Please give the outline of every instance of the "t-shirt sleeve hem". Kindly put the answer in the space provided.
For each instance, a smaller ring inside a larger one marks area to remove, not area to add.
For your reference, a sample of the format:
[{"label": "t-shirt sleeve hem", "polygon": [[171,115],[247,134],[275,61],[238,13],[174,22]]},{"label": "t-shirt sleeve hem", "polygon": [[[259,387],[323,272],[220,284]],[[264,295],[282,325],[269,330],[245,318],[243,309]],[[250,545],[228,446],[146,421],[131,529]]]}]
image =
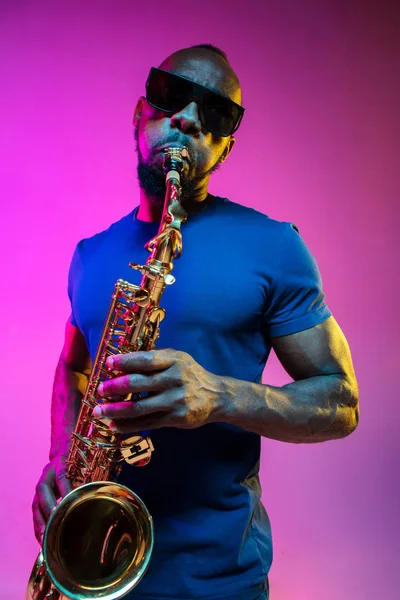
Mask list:
[{"label": "t-shirt sleeve hem", "polygon": [[328,307],[324,306],[319,310],[288,322],[277,325],[270,326],[269,331],[269,338],[279,337],[296,333],[313,327],[327,320],[332,314]]}]

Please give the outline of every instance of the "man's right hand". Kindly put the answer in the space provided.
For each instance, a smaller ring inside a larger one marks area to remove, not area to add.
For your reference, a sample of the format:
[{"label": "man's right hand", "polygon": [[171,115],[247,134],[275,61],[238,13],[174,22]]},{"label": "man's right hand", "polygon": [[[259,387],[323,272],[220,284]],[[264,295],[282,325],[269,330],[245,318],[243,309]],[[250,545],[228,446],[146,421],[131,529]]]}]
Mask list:
[{"label": "man's right hand", "polygon": [[36,493],[33,500],[32,506],[35,536],[41,545],[46,524],[54,507],[55,507],[59,499],[65,496],[68,492],[72,490],[72,482],[66,478],[66,461],[67,455],[62,455],[54,458],[46,465],[38,482],[36,488]]}]

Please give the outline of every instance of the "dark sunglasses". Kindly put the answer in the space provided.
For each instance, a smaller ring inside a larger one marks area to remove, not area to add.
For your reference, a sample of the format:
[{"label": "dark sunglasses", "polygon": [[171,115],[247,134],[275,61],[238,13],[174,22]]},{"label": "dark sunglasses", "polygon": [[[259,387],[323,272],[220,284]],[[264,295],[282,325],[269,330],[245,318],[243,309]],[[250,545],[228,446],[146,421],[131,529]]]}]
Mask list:
[{"label": "dark sunglasses", "polygon": [[204,86],[198,84],[185,77],[168,72],[161,69],[151,68],[146,85],[146,99],[149,104],[158,110],[172,114],[178,112],[195,99],[198,103],[200,120],[204,129],[213,134],[224,137],[232,135],[238,128],[244,113],[245,109],[228,98],[217,93]]}]

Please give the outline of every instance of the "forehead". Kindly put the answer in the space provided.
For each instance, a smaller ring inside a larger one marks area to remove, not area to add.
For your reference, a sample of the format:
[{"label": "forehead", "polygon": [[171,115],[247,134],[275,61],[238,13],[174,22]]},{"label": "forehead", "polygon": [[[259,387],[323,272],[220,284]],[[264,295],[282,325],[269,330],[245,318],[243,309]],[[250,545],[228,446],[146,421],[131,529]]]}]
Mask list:
[{"label": "forehead", "polygon": [[171,56],[163,62],[160,68],[186,77],[199,84],[207,87],[225,96],[229,97],[236,102],[240,103],[240,91],[234,76],[229,66],[222,63],[209,57],[192,56],[178,53]]}]

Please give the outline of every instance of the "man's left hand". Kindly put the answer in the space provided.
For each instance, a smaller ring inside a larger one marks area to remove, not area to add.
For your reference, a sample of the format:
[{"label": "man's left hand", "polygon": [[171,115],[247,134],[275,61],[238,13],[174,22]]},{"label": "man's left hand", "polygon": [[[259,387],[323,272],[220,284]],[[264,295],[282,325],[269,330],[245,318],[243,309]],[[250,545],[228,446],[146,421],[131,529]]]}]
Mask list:
[{"label": "man's left hand", "polygon": [[[164,427],[174,427],[184,429],[196,428],[211,422],[222,421],[224,399],[222,378],[207,371],[187,353],[170,349],[121,354],[107,359],[107,367],[119,373],[116,377],[109,379],[99,386],[98,391],[100,395],[112,401],[96,406],[92,415],[97,418],[106,418],[111,429],[123,433],[128,433]],[[130,393],[135,394],[148,391],[149,396],[137,400],[127,401],[117,401]]]}]

